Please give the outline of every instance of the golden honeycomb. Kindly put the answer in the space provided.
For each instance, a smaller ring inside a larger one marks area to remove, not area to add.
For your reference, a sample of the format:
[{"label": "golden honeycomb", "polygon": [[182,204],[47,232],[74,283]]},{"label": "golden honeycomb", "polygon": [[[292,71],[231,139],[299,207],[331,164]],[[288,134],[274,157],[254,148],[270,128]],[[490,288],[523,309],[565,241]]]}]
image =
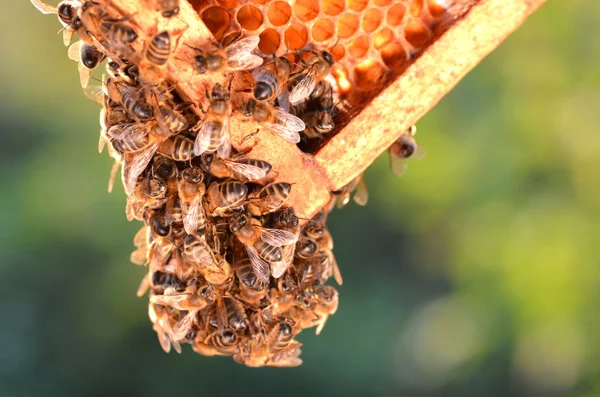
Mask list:
[{"label": "golden honeycomb", "polygon": [[305,50],[313,48],[329,49],[338,63],[334,69],[341,91],[352,87],[339,79],[341,75],[356,88],[365,90],[388,73],[397,72],[409,59],[420,51],[433,37],[433,30],[448,17],[444,1],[438,0],[294,0],[290,1],[274,0],[194,0],[189,1],[218,41],[239,31],[246,35],[260,35],[259,49],[264,55],[283,54],[301,49]]}]

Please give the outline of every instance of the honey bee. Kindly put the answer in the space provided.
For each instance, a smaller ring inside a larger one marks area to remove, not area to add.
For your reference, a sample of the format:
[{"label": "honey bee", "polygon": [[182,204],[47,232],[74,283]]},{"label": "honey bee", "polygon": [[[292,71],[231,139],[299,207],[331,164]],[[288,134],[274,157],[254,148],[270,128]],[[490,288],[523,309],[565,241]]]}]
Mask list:
[{"label": "honey bee", "polygon": [[249,201],[247,207],[247,209],[252,215],[257,216],[263,215],[267,213],[276,211],[287,201],[291,188],[291,184],[283,182],[276,182],[278,183],[273,183],[266,186],[256,193],[249,197]]},{"label": "honey bee", "polygon": [[166,18],[170,18],[178,14],[180,10],[179,5],[179,0],[155,0],[155,10],[161,12],[162,16]]},{"label": "honey bee", "polygon": [[107,136],[115,149],[121,154],[139,151],[149,146],[152,142],[152,136],[155,136],[154,132],[156,124],[153,120],[148,122],[139,124],[135,123],[121,124],[110,127],[107,132]]},{"label": "honey bee", "polygon": [[193,155],[193,149],[194,141],[188,138],[181,135],[176,135],[175,137],[167,139],[161,142],[160,146],[158,148],[158,152],[176,161],[188,161],[192,159]]},{"label": "honey bee", "polygon": [[258,278],[267,283],[271,274],[275,278],[280,277],[287,270],[288,264],[284,262],[282,252],[280,247],[293,244],[297,241],[298,236],[295,234],[286,230],[277,229],[263,228],[258,220],[245,214],[241,213],[232,216],[229,225],[230,230],[245,247],[253,269]]},{"label": "honey bee", "polygon": [[252,91],[254,99],[258,101],[269,101],[277,97],[281,94],[290,76],[291,70],[291,65],[289,61],[286,57],[276,57],[273,62],[255,69],[252,74],[255,81]]},{"label": "honey bee", "polygon": [[160,115],[157,119],[160,125],[161,123],[165,125],[161,129],[167,133],[162,132],[162,135],[170,135],[182,132],[188,127],[188,122],[184,115],[179,112],[172,109],[165,104],[159,106]]},{"label": "honey bee", "polygon": [[199,156],[206,152],[211,153],[215,152],[223,159],[227,159],[231,152],[231,147],[229,127],[229,120],[231,113],[230,94],[230,90],[216,82],[213,88],[210,97],[210,106],[202,123],[198,132],[194,145],[194,149],[193,153],[197,156]]},{"label": "honey bee", "polygon": [[150,297],[150,302],[156,304],[165,306],[169,306],[175,309],[185,311],[196,311],[204,309],[207,305],[207,301],[202,297],[198,294],[184,293],[185,294],[163,295],[154,295]]},{"label": "honey bee", "polygon": [[148,311],[150,320],[153,324],[153,328],[157,334],[159,342],[163,350],[167,353],[169,353],[172,347],[179,353],[181,353],[181,347],[176,339],[172,337],[173,333],[169,316],[169,313],[165,307],[161,305],[156,305],[150,302]]},{"label": "honey bee", "polygon": [[327,51],[324,50],[319,52],[312,52],[312,56],[307,61],[303,61],[304,65],[304,70],[298,75],[302,77],[299,82],[294,86],[289,95],[289,101],[291,105],[295,105],[303,101],[311,95],[315,88],[318,82],[322,81],[329,73],[334,63],[333,55]]},{"label": "honey bee", "polygon": [[303,120],[287,112],[279,107],[274,107],[265,102],[258,102],[252,99],[246,104],[244,112],[245,116],[252,116],[256,122],[261,123],[270,131],[291,143],[297,144],[301,140],[299,132],[304,130],[306,127]]},{"label": "honey bee", "polygon": [[390,157],[390,166],[393,173],[397,176],[402,176],[406,170],[407,166],[407,160],[410,158],[422,158],[424,153],[422,146],[418,145],[414,138],[416,131],[416,126],[413,125],[399,138],[392,144],[388,150]]},{"label": "honey bee", "polygon": [[174,274],[160,271],[156,271],[152,273],[151,280],[151,285],[156,288],[158,288],[160,293],[166,293],[164,292],[175,294],[179,293],[183,293],[186,289],[185,283]]},{"label": "honey bee", "polygon": [[209,283],[218,285],[226,283],[231,276],[231,266],[225,259],[217,260],[213,251],[206,240],[204,236],[199,237],[195,235],[187,235],[183,241],[183,253],[190,264],[202,274]]},{"label": "honey bee", "polygon": [[326,285],[322,285],[315,287],[312,297],[315,302],[313,306],[316,319],[315,323],[305,326],[310,327],[317,325],[316,333],[318,336],[324,327],[329,316],[334,314],[337,311],[339,300],[337,291],[332,286]]},{"label": "honey bee", "polygon": [[61,1],[57,7],[52,6],[41,0],[30,0],[33,5],[43,14],[56,14],[60,22],[63,26],[63,42],[65,46],[68,46],[76,30],[79,29],[81,22],[77,17],[78,10],[81,8],[81,2],[76,0],[72,1]]},{"label": "honey bee", "polygon": [[243,182],[247,182],[251,181],[255,182],[265,178],[272,168],[271,164],[263,160],[255,159],[239,159],[234,161],[225,159],[220,159],[212,154],[204,154],[202,157],[202,165],[203,169],[218,178],[232,178]]},{"label": "honey bee", "polygon": [[129,197],[134,191],[138,178],[144,171],[152,159],[158,147],[158,143],[154,143],[147,147],[136,152],[126,153],[123,154],[123,163],[121,176],[125,192]]},{"label": "honey bee", "polygon": [[104,60],[105,55],[94,46],[87,44],[81,40],[80,40],[70,45],[68,52],[68,58],[78,63],[78,69],[80,76],[80,83],[83,88],[87,88],[91,75],[91,70],[98,66],[98,64]]},{"label": "honey bee", "polygon": [[136,185],[134,193],[127,198],[126,213],[128,221],[132,221],[134,219],[143,220],[144,212],[147,209],[155,210],[164,206],[167,200],[166,196],[167,192],[167,186],[164,182],[157,178],[152,178],[149,173],[142,181]]},{"label": "honey bee", "polygon": [[119,81],[117,79],[110,77],[104,84],[104,92],[111,100],[121,105],[132,116],[140,120],[148,120],[153,116],[153,112],[151,106],[147,104],[139,93],[139,89]]},{"label": "honey bee", "polygon": [[242,303],[235,298],[231,297],[223,297],[223,299],[219,300],[217,304],[221,303],[224,308],[226,312],[227,322],[229,327],[234,330],[239,331],[245,330],[248,326],[248,320],[246,314],[245,309]]},{"label": "honey bee", "polygon": [[235,181],[225,181],[227,182],[219,183],[215,182],[211,183],[206,193],[207,201],[208,199],[207,208],[211,216],[223,216],[229,211],[242,205],[246,199],[248,191],[248,188],[242,183]]},{"label": "honey bee", "polygon": [[188,234],[196,234],[203,235],[206,230],[206,219],[202,205],[202,200],[206,191],[205,183],[203,183],[204,175],[201,169],[197,167],[190,167],[182,171],[178,186],[178,192],[181,204],[183,215],[183,224],[185,229]]},{"label": "honey bee", "polygon": [[140,75],[143,81],[151,85],[157,85],[161,83],[166,76],[166,69],[169,58],[171,54],[171,39],[168,31],[164,31],[157,34],[149,41],[139,65]]},{"label": "honey bee", "polygon": [[[208,336],[204,343],[204,344],[209,346],[214,349],[203,349],[199,352],[205,355],[231,355],[236,351],[239,340],[235,332],[231,330],[225,330],[221,332],[217,331]],[[208,350],[208,354],[203,352]]]},{"label": "honey bee", "polygon": [[268,289],[265,283],[257,277],[253,269],[250,259],[248,257],[244,257],[237,261],[236,274],[239,280],[240,293],[239,298],[250,304],[257,304],[266,297]]},{"label": "honey bee", "polygon": [[[286,353],[290,352],[299,348],[301,344],[293,341],[295,333],[293,323],[288,319],[284,319],[284,321],[277,324],[272,327],[267,334],[265,340],[257,342],[251,340],[238,352],[234,356],[234,360],[251,367],[270,366],[290,367],[300,365],[302,361],[297,358],[297,353],[287,357]],[[295,356],[296,360],[290,359]]]},{"label": "honey bee", "polygon": [[332,199],[330,203],[330,207],[336,205],[338,209],[343,207],[350,201],[350,196],[354,193],[353,199],[356,204],[363,206],[367,204],[368,200],[368,191],[363,179],[363,174],[360,174],[347,185],[341,189],[333,193]]},{"label": "honey bee", "polygon": [[229,71],[248,70],[253,69],[261,65],[264,60],[260,57],[251,53],[257,46],[260,40],[259,36],[249,36],[233,42],[223,49],[215,45],[205,55],[202,49],[191,47],[199,52],[199,55],[195,56],[195,69],[198,73],[203,74],[208,72],[215,73],[221,72],[225,70]]}]

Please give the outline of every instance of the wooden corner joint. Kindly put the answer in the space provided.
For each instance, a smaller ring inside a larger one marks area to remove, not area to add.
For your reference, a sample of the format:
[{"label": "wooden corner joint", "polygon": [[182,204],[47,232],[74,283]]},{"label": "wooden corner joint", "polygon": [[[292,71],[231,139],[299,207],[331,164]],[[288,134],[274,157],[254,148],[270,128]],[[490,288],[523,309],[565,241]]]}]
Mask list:
[{"label": "wooden corner joint", "polygon": [[[297,147],[261,128],[254,140],[251,156],[270,162],[278,174],[278,180],[295,183],[288,201],[300,217],[310,218],[328,203],[331,191],[339,190],[359,175],[409,127],[440,101],[458,82],[511,33],[523,23],[545,0],[455,0],[456,19],[448,29],[422,52],[403,73],[384,89],[323,147],[313,156],[301,152]],[[212,36],[196,12],[187,1],[181,1],[179,17],[166,20],[158,18],[146,0],[110,0],[109,8],[121,16],[131,15],[133,21],[142,31],[142,43],[148,40],[143,34],[163,30],[182,32],[171,61],[170,79],[183,97],[193,102],[203,102],[206,92],[215,82],[224,83],[226,77],[219,75],[206,77],[195,74],[192,67],[194,52],[189,46],[200,47],[209,45]],[[234,146],[259,127],[256,123],[244,119],[234,112],[231,123],[232,142]],[[234,81],[234,89],[243,85],[244,81]]]}]

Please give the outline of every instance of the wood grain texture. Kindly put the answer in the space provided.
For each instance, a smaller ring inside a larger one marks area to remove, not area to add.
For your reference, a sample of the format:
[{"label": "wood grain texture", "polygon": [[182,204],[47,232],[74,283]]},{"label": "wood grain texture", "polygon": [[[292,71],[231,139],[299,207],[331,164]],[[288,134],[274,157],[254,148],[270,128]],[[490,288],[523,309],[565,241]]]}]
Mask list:
[{"label": "wood grain texture", "polygon": [[[249,157],[260,158],[271,163],[279,181],[294,183],[289,200],[299,217],[310,218],[329,202],[330,192],[340,189],[361,173],[408,128],[427,112],[488,54],[494,49],[536,9],[546,0],[456,0],[451,11],[460,17],[410,65],[407,69],[355,115],[353,119],[314,156],[308,155],[262,128],[258,134],[241,144],[246,136],[256,131],[259,125],[243,118],[239,112],[234,112],[231,123],[232,143],[237,148],[253,144]],[[192,67],[195,52],[187,46],[206,48],[211,45],[212,36],[198,15],[187,1],[181,0],[181,11],[177,18],[166,19],[157,17],[148,0],[110,0],[108,11],[116,16],[131,16],[131,21],[139,27],[140,40],[136,44],[137,53],[142,55],[143,45],[158,31],[182,32],[169,66],[169,78],[185,100],[197,103],[205,102],[206,94],[216,82],[225,83],[228,77],[221,75],[199,75],[194,73]],[[245,88],[243,78],[234,81],[234,90]]]}]

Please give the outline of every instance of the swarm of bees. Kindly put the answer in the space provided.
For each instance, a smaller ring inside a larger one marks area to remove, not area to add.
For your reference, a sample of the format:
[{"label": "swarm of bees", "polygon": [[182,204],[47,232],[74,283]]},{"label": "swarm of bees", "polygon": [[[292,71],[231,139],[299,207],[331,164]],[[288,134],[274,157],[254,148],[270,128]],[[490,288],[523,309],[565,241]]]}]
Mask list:
[{"label": "swarm of bees", "polygon": [[[55,8],[40,0],[30,0],[42,13],[56,13],[63,26],[64,45],[69,45],[75,33],[80,39],[69,47],[68,56],[78,63],[81,84],[86,94],[101,104],[99,152],[106,148],[115,162],[109,183],[110,192],[120,165],[122,183],[127,196],[126,217],[145,223],[134,238],[135,250],[131,256],[132,263],[149,267],[138,290],[138,297],[149,291],[149,316],[163,350],[181,352],[181,344],[188,343],[199,354],[233,356],[234,360],[251,367],[268,366],[291,367],[303,363],[299,357],[301,344],[294,339],[303,328],[315,327],[320,334],[329,316],[337,311],[339,293],[325,282],[332,276],[339,285],[343,281],[333,253],[333,241],[326,227],[327,215],[334,205],[344,206],[355,189],[354,201],[366,205],[367,193],[361,176],[332,197],[331,204],[312,219],[300,219],[286,202],[295,181],[277,181],[276,166],[233,147],[229,131],[230,117],[250,118],[275,135],[290,143],[324,139],[333,132],[336,107],[335,80],[329,79],[334,57],[326,50],[309,50],[283,56],[262,57],[254,53],[260,39],[254,36],[238,37],[226,45],[214,43],[208,48],[196,48],[192,70],[199,75],[221,74],[226,78],[207,89],[204,103],[192,103],[181,97],[168,78],[168,64],[183,32],[160,31],[147,35],[136,27],[135,16],[109,17],[107,4],[96,1],[62,1]],[[400,164],[418,150],[411,130],[390,148],[391,157]],[[175,0],[150,0],[158,18],[177,18],[180,3]],[[232,91],[231,84],[236,72],[252,75],[251,87],[245,91]],[[105,73],[101,86],[89,85],[92,70],[105,61]],[[401,164],[392,168],[403,172]]]}]

